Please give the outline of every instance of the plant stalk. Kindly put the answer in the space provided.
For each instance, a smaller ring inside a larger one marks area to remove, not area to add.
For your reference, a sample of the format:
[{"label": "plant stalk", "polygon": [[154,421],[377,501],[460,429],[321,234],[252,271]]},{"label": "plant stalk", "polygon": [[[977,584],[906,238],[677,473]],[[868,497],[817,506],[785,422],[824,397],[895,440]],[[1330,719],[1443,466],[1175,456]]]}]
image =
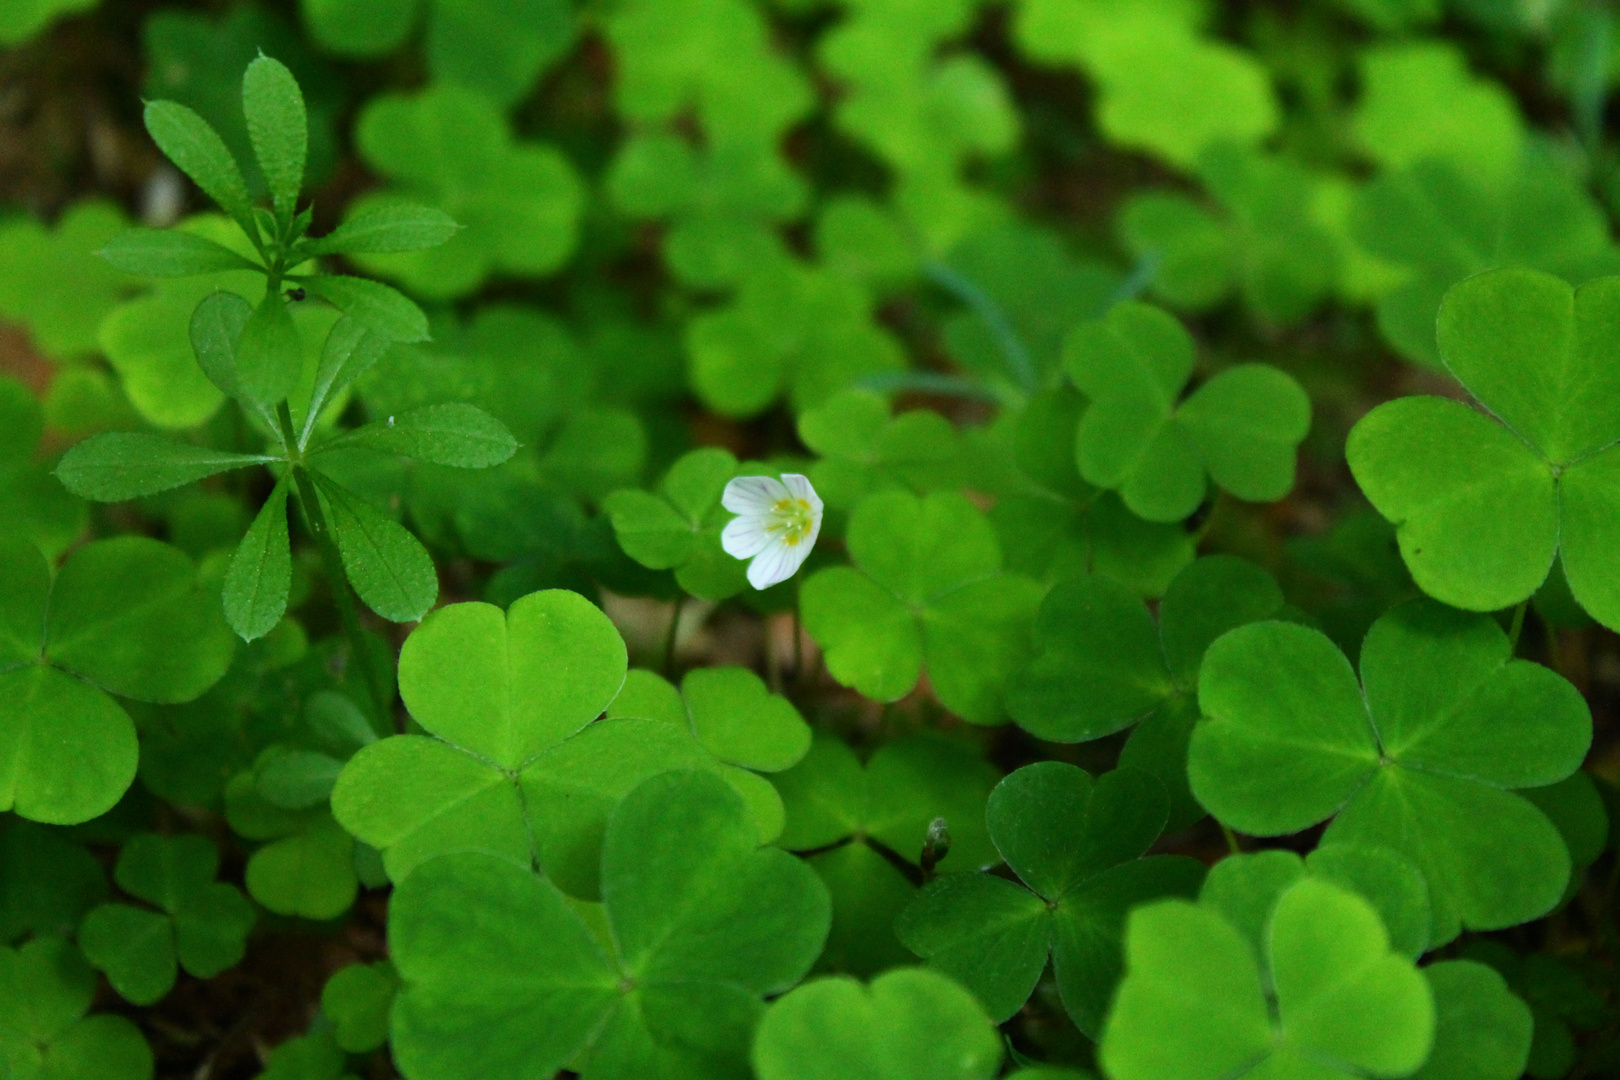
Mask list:
[{"label": "plant stalk", "polygon": [[1513,612],[1509,633],[1510,643],[1510,656],[1516,655],[1517,647],[1521,634],[1529,602],[1528,598],[1516,606]]},{"label": "plant stalk", "polygon": [[[374,721],[381,722],[381,731],[394,731],[394,726],[389,707],[389,681],[377,667],[359,619],[357,606],[342,563],[342,559],[320,504],[314,480],[301,461],[293,461],[291,467],[308,528],[315,542],[353,658],[366,689]],[[284,400],[277,408],[278,419],[290,447],[296,447],[289,408]]]}]

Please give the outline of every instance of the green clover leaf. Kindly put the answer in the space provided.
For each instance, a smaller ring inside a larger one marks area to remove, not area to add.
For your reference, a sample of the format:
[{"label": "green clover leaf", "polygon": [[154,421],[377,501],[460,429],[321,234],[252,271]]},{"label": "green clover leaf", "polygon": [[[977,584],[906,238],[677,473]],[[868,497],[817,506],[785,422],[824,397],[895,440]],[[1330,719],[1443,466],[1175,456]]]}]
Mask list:
[{"label": "green clover leaf", "polygon": [[0,377],[0,456],[0,504],[8,508],[0,524],[0,532],[33,542],[51,558],[58,555],[83,533],[88,520],[85,506],[62,489],[50,476],[49,470],[34,462],[45,427],[40,404],[27,387],[13,379]]},{"label": "green clover leaf", "polygon": [[1161,786],[1148,774],[1127,769],[1110,772],[1095,780],[1083,770],[1061,762],[1040,762],[1008,775],[991,794],[986,813],[990,837],[1024,887],[986,873],[949,874],[929,882],[895,923],[901,940],[936,968],[973,990],[993,1020],[1005,1021],[1026,1003],[1050,956],[1064,1006],[1079,1029],[1095,1037],[1121,970],[1121,940],[1128,909],[1167,896],[1193,897],[1203,876],[1203,865],[1178,855],[1139,858],[1158,837],[1167,819],[1168,803]]},{"label": "green clover leaf", "polygon": [[1291,623],[1257,623],[1232,631],[1211,645],[1199,677],[1199,702],[1205,716],[1193,733],[1188,762],[1192,791],[1220,820],[1254,835],[1287,835],[1333,816],[1324,841],[1390,846],[1420,866],[1428,882],[1432,905],[1431,946],[1449,942],[1462,928],[1483,929],[1512,925],[1545,914],[1562,896],[1571,858],[1559,833],[1543,813],[1510,789],[1552,784],[1578,768],[1592,739],[1590,714],[1576,689],[1545,667],[1512,659],[1508,638],[1492,619],[1418,601],[1397,607],[1374,625],[1361,651],[1361,683],[1341,652],[1321,633]]},{"label": "green clover leaf", "polygon": [[686,453],[674,463],[659,484],[657,494],[629,488],[612,493],[602,505],[611,519],[619,545],[633,560],[653,570],[674,569],[678,585],[691,594],[705,599],[721,600],[737,594],[747,586],[746,564],[727,555],[720,544],[720,532],[731,516],[719,503],[726,485],[742,468],[729,452],[716,448],[703,448]]},{"label": "green clover leaf", "polygon": [[69,936],[87,911],[107,897],[106,873],[88,850],[64,836],[60,831],[16,819],[0,833],[0,944],[11,944],[24,934]]},{"label": "green clover leaf", "polygon": [[906,354],[893,334],[873,320],[874,298],[859,282],[784,259],[772,259],[745,277],[732,304],[689,320],[685,336],[692,388],[708,407],[725,416],[747,418],[763,412],[785,394],[796,412],[816,407],[861,378],[906,367]]},{"label": "green clover leaf", "polygon": [[383,213],[410,201],[438,208],[466,227],[442,246],[414,253],[356,252],[353,261],[367,271],[399,281],[416,294],[440,300],[466,295],[497,273],[540,277],[558,269],[573,251],[583,194],[577,174],[564,156],[549,145],[516,140],[497,105],[482,95],[453,84],[441,83],[414,95],[384,94],[369,101],[358,122],[356,136],[360,153],[371,167],[397,184],[350,202],[348,214],[351,225],[367,214]]},{"label": "green clover leaf", "polygon": [[819,406],[799,414],[797,430],[803,443],[822,457],[807,472],[817,492],[830,508],[849,510],[870,493],[897,487],[921,493],[952,486],[960,473],[964,446],[958,432],[946,418],[931,409],[915,409],[891,417],[889,403],[877,393],[859,389],[842,391]]},{"label": "green clover leaf", "polygon": [[53,359],[66,362],[98,352],[97,328],[105,315],[116,307],[133,283],[129,277],[91,254],[125,229],[125,215],[116,207],[101,200],[89,200],[69,206],[52,230],[27,216],[8,221],[0,230],[0,315],[26,327],[36,347]]},{"label": "green clover leaf", "polygon": [[1466,610],[1493,610],[1525,600],[1543,584],[1557,556],[1576,602],[1602,624],[1620,627],[1620,570],[1612,535],[1620,423],[1611,326],[1620,311],[1620,277],[1601,278],[1575,289],[1559,278],[1533,270],[1505,269],[1477,275],[1451,289],[1440,311],[1439,344],[1445,364],[1495,420],[1458,402],[1434,397],[1403,397],[1374,409],[1353,428],[1346,452],[1353,473],[1375,508],[1396,526],[1401,552],[1417,584],[1431,596]]},{"label": "green clover leaf", "polygon": [[1532,1075],[1539,1075],[1530,1061],[1535,1023],[1530,1007],[1510,990],[1502,975],[1483,964],[1467,960],[1448,960],[1422,969],[1435,999],[1436,1022],[1434,1047],[1424,1065],[1411,1076],[1416,1080],[1517,1080],[1530,1064]]},{"label": "green clover leaf", "polygon": [[1088,401],[1069,386],[1033,396],[1012,431],[1013,456],[1017,469],[1034,487],[1002,496],[989,514],[999,535],[1009,569],[1049,584],[1084,574],[1102,573],[1148,596],[1162,595],[1175,575],[1194,558],[1194,537],[1177,523],[1148,523],[1128,510],[1116,493],[1096,487],[1081,479],[1074,449],[1077,428]]},{"label": "green clover leaf", "polygon": [[[737,790],[749,808],[761,843],[773,839],[782,827],[782,806],[767,780],[716,757],[699,737],[708,738],[739,762],[779,766],[793,753],[778,735],[757,759],[747,733],[728,732],[736,704],[721,700],[719,709],[693,708],[706,716],[702,726],[664,716],[593,720],[611,705],[626,681],[626,650],[618,632],[602,612],[576,593],[553,589],[521,598],[506,612],[484,603],[454,604],[433,613],[407,640],[400,657],[400,695],[425,733],[389,737],[364,747],[347,762],[332,793],[332,810],[350,833],[381,851],[390,878],[401,881],[426,859],[445,852],[482,851],[545,870],[552,880],[574,896],[598,896],[597,868],[604,829],[613,807],[645,778],[674,768],[716,772]],[[769,697],[744,704],[783,719]]]},{"label": "green clover leaf", "polygon": [[321,995],[321,1012],[332,1021],[335,1042],[348,1053],[365,1053],[384,1045],[388,1037],[390,1012],[399,987],[399,980],[392,965],[384,961],[374,964],[352,964],[337,971],[327,980]]},{"label": "green clover leaf", "polygon": [[204,837],[189,835],[170,838],[141,833],[123,845],[114,877],[123,891],[160,909],[162,914],[123,903],[105,903],[90,912],[79,929],[79,943],[91,965],[105,972],[118,994],[135,1004],[152,1004],[167,994],[175,981],[177,964],[198,978],[209,979],[242,960],[247,936],[256,918],[253,907],[235,886],[214,881],[219,862],[218,849]]},{"label": "green clover leaf", "polygon": [[1235,556],[1208,556],[1192,563],[1172,580],[1159,606],[1157,623],[1135,592],[1101,575],[1091,575],[1058,584],[1044,599],[1036,623],[1037,655],[1011,681],[1007,695],[1008,711],[1019,725],[1043,740],[1082,743],[1138,724],[1119,761],[1154,773],[1170,795],[1171,831],[1183,829],[1205,813],[1188,790],[1185,771],[1186,749],[1197,716],[1196,691],[1200,663],[1209,644],[1232,628],[1278,615],[1284,602],[1280,588],[1265,571]]},{"label": "green clover leaf", "polygon": [[103,1014],[86,1017],[96,992],[96,975],[71,943],[49,936],[34,939],[16,950],[0,946],[0,1063],[9,1058],[12,1076],[56,1080],[92,1077],[96,1080],[151,1080],[154,1072],[153,1056],[139,1028],[122,1016]]},{"label": "green clover leaf", "polygon": [[769,692],[763,680],[749,669],[738,667],[695,668],[684,676],[679,690],[657,674],[639,669],[629,672],[622,690],[607,709],[606,716],[657,719],[688,728],[704,747],[725,763],[772,774],[792,767],[804,758],[811,745],[811,731],[789,699]]},{"label": "green clover leaf", "polygon": [[184,702],[198,697],[226,673],[235,644],[191,561],[177,549],[147,538],[130,536],[90,543],[73,552],[52,581],[48,564],[32,544],[0,540],[0,717],[1,805],[33,820],[62,824],[89,820],[113,806],[133,781],[138,755],[134,724],[110,693],[150,702]]},{"label": "green clover leaf", "polygon": [[1374,907],[1389,934],[1391,949],[1415,960],[1427,950],[1432,919],[1428,888],[1419,866],[1392,849],[1335,842],[1318,848],[1303,859],[1291,851],[1271,850],[1228,856],[1212,867],[1200,890],[1199,901],[1222,915],[1246,936],[1258,956],[1262,953],[1266,928],[1278,898],[1289,886],[1310,875],[1357,894]]},{"label": "green clover leaf", "polygon": [[1100,1061],[1112,1080],[1216,1080],[1223,1077],[1298,1076],[1302,1077],[1407,1076],[1424,1063],[1434,1042],[1437,1009],[1429,983],[1406,958],[1389,950],[1386,933],[1374,909],[1354,894],[1310,876],[1292,885],[1277,901],[1266,933],[1263,965],[1276,999],[1276,1020],[1268,1007],[1259,958],[1239,930],[1212,909],[1180,900],[1163,901],[1132,912],[1126,930],[1126,971],[1101,1038]]},{"label": "green clover leaf", "polygon": [[1240,499],[1273,502],[1285,496],[1294,484],[1295,450],[1310,429],[1310,400],[1291,376],[1264,364],[1240,364],[1218,373],[1183,400],[1181,394],[1195,366],[1194,341],[1178,320],[1153,306],[1128,301],[1115,306],[1105,318],[1076,327],[1065,344],[1065,363],[1070,376],[1092,402],[1080,422],[1075,449],[1081,474],[1089,483],[1119,492],[1130,510],[1149,521],[1173,522],[1189,516],[1205,497],[1207,478]]},{"label": "green clover leaf", "polygon": [[1124,3],[1108,0],[1033,0],[1021,6],[1015,32],[1025,54],[1040,62],[1081,67],[1097,81],[1101,94],[1097,109],[1097,123],[1109,140],[1124,147],[1144,150],[1176,166],[1190,167],[1206,147],[1221,142],[1257,144],[1272,132],[1280,121],[1280,110],[1264,69],[1248,54],[1199,34],[1194,5],[1167,3]]},{"label": "green clover leaf", "polygon": [[1029,389],[1049,387],[1058,378],[1064,336],[1075,324],[1102,315],[1118,297],[1123,285],[1119,271],[1103,262],[1075,258],[1057,235],[1014,219],[973,233],[953,248],[943,263],[929,266],[929,278],[966,305],[946,321],[942,333],[953,358],[984,377],[1011,376],[1014,382]]},{"label": "green clover leaf", "polygon": [[742,800],[723,782],[702,772],[673,772],[648,779],[633,790],[611,814],[602,847],[600,872],[606,933],[597,936],[552,883],[506,860],[479,854],[450,855],[425,863],[399,886],[390,905],[390,944],[403,984],[393,1012],[393,1050],[405,1073],[427,1080],[548,1074],[569,1064],[589,1080],[675,1075],[747,1078],[751,1033],[764,1009],[759,996],[781,992],[804,976],[825,939],[830,911],[826,891],[802,862],[778,850],[757,848],[757,833]]},{"label": "green clover leaf", "polygon": [[1237,291],[1254,316],[1267,323],[1290,324],[1306,316],[1330,291],[1337,275],[1337,254],[1331,237],[1313,216],[1315,186],[1310,175],[1288,157],[1268,156],[1230,144],[1216,144],[1199,157],[1199,176],[1222,213],[1217,216],[1184,195],[1149,191],[1132,196],[1122,209],[1117,226],[1126,247],[1140,259],[1155,260],[1152,294],[1176,309],[1197,312],[1212,308]]},{"label": "green clover leaf", "polygon": [[919,864],[932,821],[943,818],[950,835],[950,849],[937,863],[941,872],[966,871],[996,858],[996,852],[985,825],[985,803],[998,777],[995,769],[970,747],[934,734],[920,733],[882,746],[864,764],[844,741],[824,733],[816,736],[800,764],[771,778],[785,807],[786,824],[778,843],[789,850],[802,852],[832,893],[835,911],[821,966],[865,976],[911,959],[894,934],[894,919],[913,897],[915,873],[902,873],[898,867]]},{"label": "green clover leaf", "polygon": [[855,1077],[873,1080],[910,1080],[927,1076],[933,1080],[988,1080],[998,1072],[1005,1053],[997,1032],[971,994],[944,976],[924,969],[897,969],[875,978],[868,987],[848,977],[823,978],[807,983],[774,1002],[761,1021],[753,1052],[754,1071],[759,1080],[832,1080]]},{"label": "green clover leaf", "polygon": [[896,491],[871,495],[855,507],[846,538],[855,566],[823,569],[802,584],[801,601],[805,628],[824,650],[828,669],[837,680],[878,701],[896,701],[913,690],[926,663],[934,692],[944,706],[974,723],[997,723],[1003,716],[1002,687],[1023,656],[1041,589],[1032,580],[1003,572],[1000,546],[989,522],[961,493],[940,491],[922,498]]},{"label": "green clover leaf", "polygon": [[337,823],[324,805],[293,811],[276,805],[260,794],[253,770],[232,776],[224,788],[225,815],[234,832],[246,839],[265,842],[250,855],[244,875],[248,893],[269,911],[280,915],[327,921],[345,914],[354,902],[359,888],[355,839]]},{"label": "green clover leaf", "polygon": [[1405,359],[1435,367],[1442,366],[1435,336],[1436,314],[1449,287],[1478,272],[1511,265],[1547,271],[1576,284],[1615,270],[1620,257],[1610,239],[1602,207],[1566,175],[1544,164],[1523,166],[1506,187],[1483,186],[1477,177],[1442,160],[1421,160],[1406,170],[1384,175],[1358,192],[1351,209],[1350,229],[1359,247],[1399,269],[1406,280],[1377,298],[1377,317],[1381,334]]},{"label": "green clover leaf", "polygon": [[1360,59],[1363,94],[1352,122],[1363,152],[1388,169],[1402,169],[1424,160],[1444,160],[1488,183],[1504,183],[1519,164],[1525,137],[1524,125],[1512,95],[1499,83],[1472,75],[1462,50],[1450,43],[1428,40],[1383,43],[1367,50]]}]

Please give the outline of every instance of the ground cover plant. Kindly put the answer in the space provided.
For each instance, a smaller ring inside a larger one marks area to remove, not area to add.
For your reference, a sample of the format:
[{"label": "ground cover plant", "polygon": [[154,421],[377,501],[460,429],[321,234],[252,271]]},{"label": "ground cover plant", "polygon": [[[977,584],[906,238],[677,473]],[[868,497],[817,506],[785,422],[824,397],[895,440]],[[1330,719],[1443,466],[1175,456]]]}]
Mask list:
[{"label": "ground cover plant", "polygon": [[1617,13],[1606,0],[22,0],[0,15],[0,1080],[1333,1080],[1553,1080],[1620,1074],[1620,435],[1620,148],[1608,104],[1620,67]]}]

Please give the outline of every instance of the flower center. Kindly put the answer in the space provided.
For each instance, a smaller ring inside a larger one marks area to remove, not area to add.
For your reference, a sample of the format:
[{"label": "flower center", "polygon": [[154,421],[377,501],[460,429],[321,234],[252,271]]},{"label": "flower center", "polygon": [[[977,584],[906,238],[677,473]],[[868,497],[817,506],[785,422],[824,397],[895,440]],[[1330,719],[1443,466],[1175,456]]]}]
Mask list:
[{"label": "flower center", "polygon": [[768,516],[767,531],[778,536],[788,547],[794,547],[808,538],[814,525],[814,513],[808,501],[801,499],[782,499],[773,504]]}]

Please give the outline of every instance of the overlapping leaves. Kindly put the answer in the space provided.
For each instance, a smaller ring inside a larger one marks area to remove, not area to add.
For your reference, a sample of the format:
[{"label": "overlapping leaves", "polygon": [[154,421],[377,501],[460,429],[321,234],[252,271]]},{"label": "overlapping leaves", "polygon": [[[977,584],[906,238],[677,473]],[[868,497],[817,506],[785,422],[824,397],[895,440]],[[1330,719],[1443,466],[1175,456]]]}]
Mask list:
[{"label": "overlapping leaves", "polygon": [[1182,395],[1195,365],[1194,341],[1177,319],[1150,305],[1121,302],[1105,318],[1078,326],[1065,345],[1065,363],[1071,379],[1092,400],[1078,428],[1076,450],[1081,476],[1100,487],[1118,491],[1131,511],[1150,521],[1171,522],[1190,515],[1204,498],[1209,478],[1239,499],[1274,502],[1294,486],[1295,450],[1310,428],[1310,401],[1298,383],[1278,369],[1263,364],[1240,364],[1219,372],[1183,400]]},{"label": "overlapping leaves", "polygon": [[898,491],[873,494],[856,507],[846,537],[855,567],[833,567],[818,572],[803,585],[801,602],[806,629],[825,650],[828,669],[837,680],[880,702],[897,700],[913,690],[926,664],[934,691],[949,709],[976,723],[994,723],[1003,717],[1003,686],[1024,653],[1041,588],[1025,577],[1003,573],[1000,547],[991,525],[962,494],[940,491],[922,498]]},{"label": "overlapping leaves", "polygon": [[719,779],[701,772],[672,772],[645,780],[612,812],[601,847],[602,908],[574,907],[548,880],[508,861],[481,854],[450,855],[424,863],[398,888],[390,908],[391,951],[404,983],[393,1014],[393,1047],[404,1071],[423,1080],[468,1080],[497,1075],[545,1075],[569,1064],[590,1080],[627,1080],[654,1075],[748,1078],[752,1032],[764,1009],[759,997],[789,988],[809,969],[825,937],[830,912],[826,892],[806,866],[782,851],[757,848],[757,834],[742,800]]},{"label": "overlapping leaves", "polygon": [[1193,794],[1222,821],[1257,836],[1292,833],[1333,817],[1323,841],[1388,845],[1421,867],[1432,895],[1432,944],[1449,942],[1460,930],[1510,926],[1542,915],[1561,899],[1571,866],[1566,844],[1547,816],[1511,789],[1551,785],[1580,765],[1591,739],[1591,716],[1577,691],[1549,668],[1512,658],[1508,638],[1493,620],[1418,600],[1395,609],[1373,626],[1361,651],[1359,684],[1346,658],[1324,635],[1300,625],[1260,622],[1229,632],[1210,647],[1199,676],[1199,702],[1205,717],[1193,733],[1188,765]]},{"label": "overlapping leaves", "polygon": [[1148,774],[1127,769],[1110,772],[1095,780],[1082,770],[1062,762],[1044,762],[1022,768],[1002,781],[991,795],[986,814],[990,837],[1023,886],[984,872],[937,877],[922,890],[896,923],[899,936],[908,947],[976,993],[990,1017],[999,1022],[1012,1016],[1026,1002],[1050,957],[1065,1007],[1081,1030],[1096,1036],[1121,969],[1120,942],[1127,910],[1166,896],[1193,897],[1204,872],[1201,863],[1178,856],[1140,857],[1158,836],[1168,817],[1168,802],[1161,786]]},{"label": "overlapping leaves", "polygon": [[1557,556],[1576,602],[1604,625],[1620,626],[1620,565],[1613,524],[1620,501],[1620,397],[1614,326],[1620,318],[1620,277],[1599,278],[1575,290],[1560,278],[1529,269],[1504,269],[1474,276],[1450,290],[1440,311],[1440,357],[1490,416],[1452,400],[1434,397],[1404,397],[1375,408],[1352,431],[1346,453],[1353,473],[1375,508],[1397,526],[1401,552],[1418,586],[1441,601],[1470,610],[1493,610],[1525,600],[1541,586]]}]

